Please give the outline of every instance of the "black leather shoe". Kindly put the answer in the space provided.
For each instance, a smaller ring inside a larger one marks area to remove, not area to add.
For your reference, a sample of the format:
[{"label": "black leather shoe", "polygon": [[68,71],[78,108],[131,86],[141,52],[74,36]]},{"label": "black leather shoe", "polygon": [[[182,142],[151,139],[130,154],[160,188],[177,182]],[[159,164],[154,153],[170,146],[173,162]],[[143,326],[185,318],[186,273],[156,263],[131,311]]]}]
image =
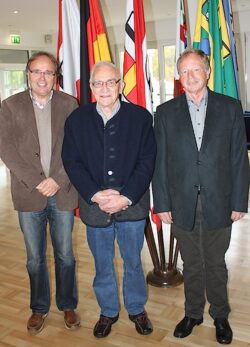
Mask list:
[{"label": "black leather shoe", "polygon": [[228,321],[227,318],[217,318],[214,320],[214,324],[216,328],[216,337],[217,341],[221,344],[230,344],[232,341],[233,333]]},{"label": "black leather shoe", "polygon": [[199,325],[203,322],[203,318],[197,319],[185,316],[176,326],[175,330],[174,331],[174,336],[179,338],[183,338],[186,337],[191,334],[194,327],[194,326]]},{"label": "black leather shoe", "polygon": [[135,315],[129,315],[129,319],[133,322],[135,323],[135,327],[138,333],[142,335],[147,335],[153,332],[153,328],[152,324],[148,317],[146,312],[144,311],[139,314]]},{"label": "black leather shoe", "polygon": [[119,316],[119,313],[117,316],[113,317],[109,317],[102,315],[100,315],[100,317],[94,328],[93,332],[94,336],[98,338],[102,338],[108,336],[111,330],[111,326],[118,320]]}]

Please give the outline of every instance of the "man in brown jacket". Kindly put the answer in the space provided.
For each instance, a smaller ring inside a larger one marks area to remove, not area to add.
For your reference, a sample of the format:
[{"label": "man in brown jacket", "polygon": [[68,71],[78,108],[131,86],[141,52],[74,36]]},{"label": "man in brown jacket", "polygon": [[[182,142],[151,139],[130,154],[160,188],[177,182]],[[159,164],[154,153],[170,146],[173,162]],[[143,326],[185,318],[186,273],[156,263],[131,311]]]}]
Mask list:
[{"label": "man in brown jacket", "polygon": [[11,190],[14,207],[18,212],[20,227],[23,233],[27,252],[27,268],[30,280],[30,287],[31,291],[30,304],[32,314],[27,323],[27,328],[30,333],[35,334],[41,331],[50,307],[50,290],[46,258],[46,226],[49,221],[52,242],[54,250],[56,282],[56,303],[59,310],[64,311],[64,320],[66,328],[71,329],[80,326],[80,319],[75,311],[78,302],[75,275],[75,261],[72,246],[72,233],[74,218],[73,211],[77,204],[77,193],[71,184],[62,164],[61,155],[61,150],[64,132],[64,124],[67,117],[78,105],[75,99],[65,93],[54,91],[53,87],[58,73],[58,65],[54,56],[46,52],[38,52],[29,59],[26,70],[30,89],[10,97],[2,102],[2,106],[0,110],[0,156],[10,171],[11,177]]}]

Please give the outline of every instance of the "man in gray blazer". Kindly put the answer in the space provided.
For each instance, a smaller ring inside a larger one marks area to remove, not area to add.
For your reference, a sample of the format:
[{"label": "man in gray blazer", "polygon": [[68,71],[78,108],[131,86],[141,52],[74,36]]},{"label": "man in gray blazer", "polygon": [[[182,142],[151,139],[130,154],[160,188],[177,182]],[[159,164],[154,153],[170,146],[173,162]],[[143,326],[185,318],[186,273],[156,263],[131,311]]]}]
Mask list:
[{"label": "man in gray blazer", "polygon": [[205,303],[205,294],[210,304],[209,313],[214,320],[217,342],[228,345],[232,340],[232,331],[228,322],[228,315],[230,311],[227,293],[227,282],[228,276],[225,260],[225,254],[230,244],[231,230],[232,223],[242,218],[248,206],[249,169],[244,121],[240,101],[211,91],[207,87],[210,71],[209,61],[203,51],[193,50],[187,50],[180,57],[177,63],[180,80],[185,90],[184,94],[158,107],[155,123],[155,131],[157,143],[157,152],[156,167],[153,180],[154,207],[163,223],[171,224],[171,231],[178,241],[184,265],[185,316],[175,328],[174,336],[184,338],[190,334],[194,326],[202,323]]},{"label": "man in gray blazer", "polygon": [[64,93],[52,90],[58,71],[58,65],[54,56],[46,52],[38,52],[31,57],[27,64],[27,76],[30,89],[10,97],[2,102],[2,106],[0,110],[0,156],[10,171],[11,177],[11,190],[14,207],[18,212],[20,226],[24,236],[27,254],[27,269],[29,274],[31,291],[30,304],[32,314],[27,323],[27,328],[30,333],[35,334],[41,331],[50,307],[50,290],[46,257],[46,226],[49,221],[52,243],[54,250],[56,282],[56,303],[59,310],[64,311],[65,328],[72,329],[80,326],[80,318],[74,310],[78,304],[75,274],[75,261],[72,248],[72,233],[74,217],[73,211],[78,202],[77,192],[71,184],[62,164],[61,155],[61,150],[64,132],[64,124],[67,117],[78,105],[74,98]]}]

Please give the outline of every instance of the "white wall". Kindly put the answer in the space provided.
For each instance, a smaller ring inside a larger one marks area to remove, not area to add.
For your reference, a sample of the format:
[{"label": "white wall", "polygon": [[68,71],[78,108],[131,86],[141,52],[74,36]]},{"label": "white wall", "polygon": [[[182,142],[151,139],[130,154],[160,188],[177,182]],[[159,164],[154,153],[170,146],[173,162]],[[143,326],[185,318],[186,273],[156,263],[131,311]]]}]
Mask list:
[{"label": "white wall", "polygon": [[236,44],[237,54],[239,69],[240,89],[240,93],[243,106],[244,110],[250,111],[250,58],[249,60],[250,54],[250,11],[244,11],[246,12],[241,11],[234,15],[234,30],[236,34]]},{"label": "white wall", "polygon": [[2,49],[6,48],[7,49],[14,49],[35,50],[45,50],[54,53],[56,52],[57,42],[57,33],[53,33],[51,34],[52,42],[50,43],[45,43],[45,38],[44,34],[40,33],[32,32],[22,32],[20,33],[21,39],[21,43],[19,44],[12,44],[11,41],[10,37],[10,33],[6,31],[0,29],[0,48]]}]

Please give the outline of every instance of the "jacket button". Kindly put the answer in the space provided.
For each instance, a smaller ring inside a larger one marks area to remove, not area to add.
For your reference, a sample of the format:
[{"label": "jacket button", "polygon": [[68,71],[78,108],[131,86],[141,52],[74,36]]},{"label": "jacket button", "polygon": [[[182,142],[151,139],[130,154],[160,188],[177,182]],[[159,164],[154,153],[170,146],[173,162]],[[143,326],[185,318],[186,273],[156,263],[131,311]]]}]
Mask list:
[{"label": "jacket button", "polygon": [[39,153],[35,153],[35,156],[38,157],[39,157]]},{"label": "jacket button", "polygon": [[109,176],[113,175],[113,171],[109,170],[108,173]]}]

